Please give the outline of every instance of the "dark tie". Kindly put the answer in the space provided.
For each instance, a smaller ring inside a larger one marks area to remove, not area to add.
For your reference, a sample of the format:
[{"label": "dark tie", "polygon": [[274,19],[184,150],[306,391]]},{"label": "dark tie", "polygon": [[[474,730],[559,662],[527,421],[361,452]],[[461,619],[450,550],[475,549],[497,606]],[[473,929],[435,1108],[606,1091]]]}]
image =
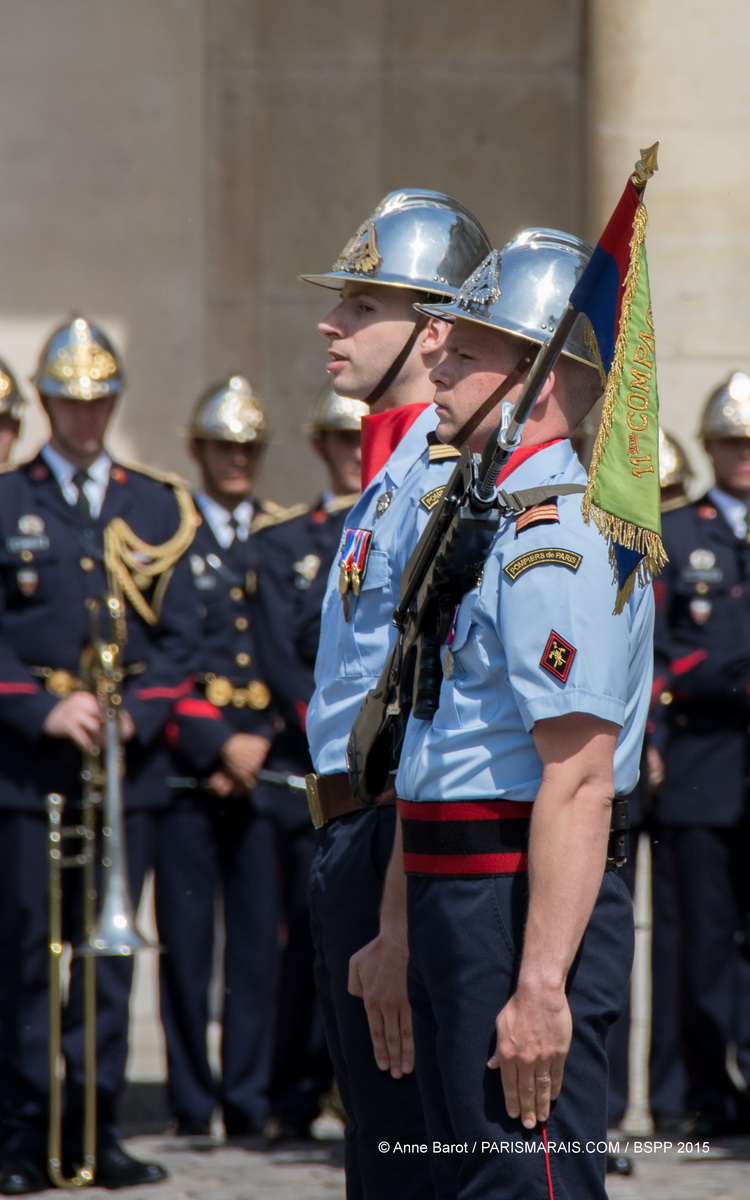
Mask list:
[{"label": "dark tie", "polygon": [[81,520],[86,524],[90,524],[92,516],[90,504],[84,489],[84,485],[91,477],[87,470],[78,470],[73,475],[72,480],[78,490],[78,495],[74,507]]},{"label": "dark tie", "polygon": [[231,532],[231,539],[229,543],[230,548],[237,541],[238,537],[239,522],[237,520],[234,514],[230,514],[228,525],[229,529]]}]

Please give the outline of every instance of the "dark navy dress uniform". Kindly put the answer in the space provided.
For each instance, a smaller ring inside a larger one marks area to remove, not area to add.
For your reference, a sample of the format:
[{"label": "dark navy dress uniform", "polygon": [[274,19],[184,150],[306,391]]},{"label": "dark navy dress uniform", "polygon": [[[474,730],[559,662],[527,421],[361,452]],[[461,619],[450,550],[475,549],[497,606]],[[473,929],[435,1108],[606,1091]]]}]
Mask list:
[{"label": "dark navy dress uniform", "polygon": [[[329,569],[338,552],[347,515],[357,494],[327,498],[295,517],[275,522],[258,533],[258,627],[264,631],[260,646],[264,672],[286,726],[275,739],[266,763],[270,770],[302,776],[312,770],[305,729],[307,707],[314,688],[314,668],[320,633],[320,616]],[[274,1058],[270,1097],[271,1111],[281,1129],[303,1131],[319,1113],[321,1099],[331,1086],[332,1073],[313,976],[314,953],[310,932],[309,875],[317,840],[304,794],[267,782],[258,784],[253,800],[273,819],[279,870],[278,920],[285,933],[278,987]]]},{"label": "dark navy dress uniform", "polygon": [[[81,795],[81,754],[69,740],[47,737],[41,730],[46,717],[69,686],[80,686],[80,658],[91,637],[86,601],[102,598],[108,587],[103,551],[103,530],[117,517],[152,547],[169,541],[182,525],[173,485],[129,466],[111,465],[100,516],[87,518],[67,501],[47,461],[41,456],[0,475],[0,838],[5,862],[0,877],[0,1100],[3,1108],[3,1157],[46,1154],[48,1087],[48,848],[44,795],[55,791],[66,797],[69,812]],[[178,561],[164,596],[158,623],[150,626],[128,603],[123,704],[135,722],[136,736],[125,748],[125,824],[131,896],[137,905],[144,876],[153,861],[158,816],[168,800],[165,785],[168,761],[162,733],[174,700],[189,689],[196,629],[183,561]],[[102,958],[97,962],[97,1092],[99,1152],[116,1144],[115,1106],[124,1082],[132,959]],[[63,1047],[67,1065],[66,1154],[80,1156],[82,1069],[81,959],[74,959],[63,1029]],[[81,941],[80,872],[65,873],[65,901],[74,912],[67,934],[75,944]],[[155,601],[148,579],[134,580],[146,603]],[[190,504],[187,519],[192,537],[194,514]]]},{"label": "dark navy dress uniform", "polygon": [[678,1026],[688,1073],[688,1109],[700,1113],[699,1127],[709,1133],[732,1127],[737,1120],[737,1093],[725,1069],[727,1044],[737,1041],[740,1070],[750,1078],[750,1046],[742,1028],[742,1009],[748,1006],[747,914],[750,907],[750,807],[748,800],[750,701],[750,544],[737,535],[726,516],[738,503],[712,489],[705,497],[663,517],[663,541],[670,561],[657,584],[655,737],[665,761],[665,780],[655,800],[657,842],[654,871],[671,878],[677,893],[677,928],[679,961],[679,1015],[672,1011],[672,1021]]},{"label": "dark navy dress uniform", "polygon": [[[270,818],[256,807],[252,794],[222,800],[197,786],[218,766],[222,747],[237,732],[272,738],[276,728],[269,690],[259,670],[258,639],[252,607],[258,568],[255,534],[241,541],[242,529],[227,548],[222,545],[201,507],[208,507],[200,494],[196,500],[203,517],[188,557],[193,578],[188,590],[200,615],[201,639],[196,688],[176,703],[169,731],[175,757],[171,774],[194,785],[176,789],[162,823],[155,887],[158,933],[168,952],[161,958],[161,1009],[167,1049],[169,1107],[182,1132],[207,1132],[214,1110],[221,1109],[227,1136],[257,1133],[267,1117],[278,946],[275,895],[274,829]],[[218,1015],[211,1012],[210,991],[218,902],[223,901],[224,952],[222,989]],[[220,1076],[215,1079],[207,1050],[207,1031],[212,1014],[219,1017],[222,1029]],[[253,511],[262,514],[265,506],[253,501]]]}]

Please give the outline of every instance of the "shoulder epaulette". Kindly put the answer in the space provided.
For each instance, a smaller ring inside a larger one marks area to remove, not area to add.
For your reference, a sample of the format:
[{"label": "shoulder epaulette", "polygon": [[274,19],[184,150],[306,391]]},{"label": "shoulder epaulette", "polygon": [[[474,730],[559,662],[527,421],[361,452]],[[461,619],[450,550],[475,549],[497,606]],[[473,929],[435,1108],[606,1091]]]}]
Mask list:
[{"label": "shoulder epaulette", "polygon": [[249,532],[256,533],[262,530],[282,524],[310,512],[310,505],[300,504],[286,508],[271,501],[264,501],[263,506],[263,511],[259,512],[254,518]]},{"label": "shoulder epaulette", "polygon": [[435,431],[431,431],[427,436],[428,452],[428,461],[430,462],[447,460],[460,458],[461,453],[460,450],[449,444],[443,443],[439,440]]},{"label": "shoulder epaulette", "polygon": [[330,515],[352,508],[361,494],[356,492],[332,497],[321,506],[324,512]]},{"label": "shoulder epaulette", "polygon": [[661,507],[661,513],[665,513],[672,512],[687,507],[692,504],[691,500],[685,496],[681,496],[662,502]]},{"label": "shoulder epaulette", "polygon": [[176,472],[165,471],[145,464],[124,461],[119,459],[113,462],[113,467],[118,467],[138,473],[173,487],[191,490],[191,484]]},{"label": "shoulder epaulette", "polygon": [[7,474],[27,466],[35,459],[32,458],[27,460],[7,462],[0,464],[0,474]]}]

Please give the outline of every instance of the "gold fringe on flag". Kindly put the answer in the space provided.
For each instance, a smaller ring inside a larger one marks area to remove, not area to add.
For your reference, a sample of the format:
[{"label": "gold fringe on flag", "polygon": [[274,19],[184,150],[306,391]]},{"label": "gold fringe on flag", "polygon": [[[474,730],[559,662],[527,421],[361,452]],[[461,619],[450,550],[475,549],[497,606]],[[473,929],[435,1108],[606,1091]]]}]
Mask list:
[{"label": "gold fringe on flag", "polygon": [[609,513],[597,506],[593,498],[596,477],[609,440],[623,372],[634,296],[638,289],[640,260],[639,251],[645,239],[647,213],[644,204],[639,204],[635,213],[629,251],[629,265],[625,280],[620,322],[612,366],[606,383],[601,420],[593,449],[586,492],[582,504],[582,515],[588,523],[592,517],[598,529],[608,542],[610,563],[616,569],[615,542],[625,548],[644,555],[639,564],[618,591],[614,613],[621,613],[630,596],[636,583],[643,587],[668,561],[659,534]]}]

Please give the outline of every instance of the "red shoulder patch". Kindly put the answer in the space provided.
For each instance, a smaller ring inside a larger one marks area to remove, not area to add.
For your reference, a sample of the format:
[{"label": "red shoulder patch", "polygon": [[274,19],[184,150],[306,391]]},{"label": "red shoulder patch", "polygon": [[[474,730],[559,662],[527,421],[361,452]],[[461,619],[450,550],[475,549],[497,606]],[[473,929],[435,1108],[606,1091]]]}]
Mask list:
[{"label": "red shoulder patch", "polygon": [[117,466],[113,466],[110,473],[110,476],[113,481],[119,484],[124,484],[127,480],[127,472],[121,467]]},{"label": "red shoulder patch", "polygon": [[313,523],[325,523],[328,519],[328,514],[322,509],[316,509],[310,513],[310,518]]},{"label": "red shoulder patch", "polygon": [[550,634],[540,661],[540,666],[562,682],[566,682],[576,653],[576,648],[553,629]]},{"label": "red shoulder patch", "polygon": [[717,515],[717,509],[711,505],[700,505],[697,510],[698,517],[702,519],[715,519]]},{"label": "red shoulder patch", "polygon": [[47,466],[42,463],[37,463],[29,470],[29,477],[34,481],[41,481],[47,479],[49,476],[50,472]]}]

